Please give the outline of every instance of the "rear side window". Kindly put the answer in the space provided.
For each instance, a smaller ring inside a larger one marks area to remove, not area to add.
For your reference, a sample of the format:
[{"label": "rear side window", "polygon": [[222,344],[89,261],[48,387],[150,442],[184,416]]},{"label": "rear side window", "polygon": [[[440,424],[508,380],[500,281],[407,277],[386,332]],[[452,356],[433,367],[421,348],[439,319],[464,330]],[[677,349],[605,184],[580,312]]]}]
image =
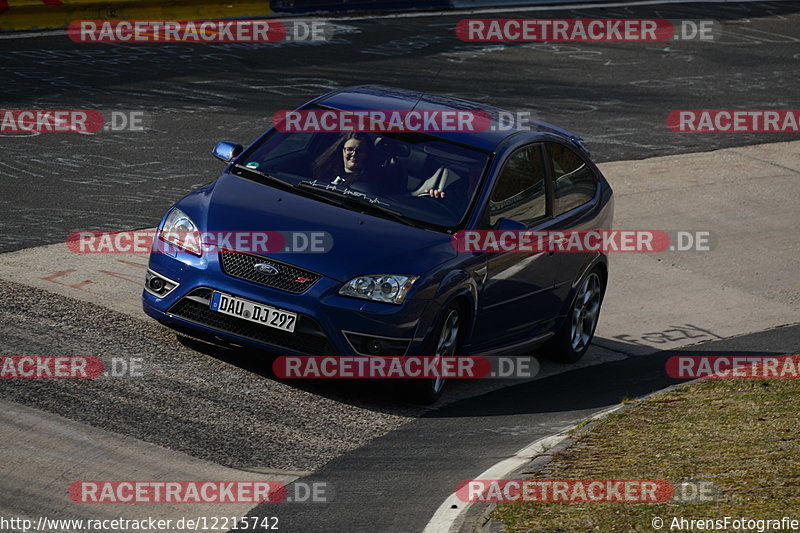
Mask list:
[{"label": "rear side window", "polygon": [[596,175],[584,160],[568,147],[557,143],[546,142],[546,148],[551,161],[554,174],[554,215],[559,215],[590,201],[594,196],[598,179]]},{"label": "rear side window", "polygon": [[489,216],[489,221],[492,226],[501,218],[510,218],[529,225],[534,221],[546,215],[546,197],[545,174],[540,145],[525,146],[513,153],[506,161],[499,175],[488,206]]}]

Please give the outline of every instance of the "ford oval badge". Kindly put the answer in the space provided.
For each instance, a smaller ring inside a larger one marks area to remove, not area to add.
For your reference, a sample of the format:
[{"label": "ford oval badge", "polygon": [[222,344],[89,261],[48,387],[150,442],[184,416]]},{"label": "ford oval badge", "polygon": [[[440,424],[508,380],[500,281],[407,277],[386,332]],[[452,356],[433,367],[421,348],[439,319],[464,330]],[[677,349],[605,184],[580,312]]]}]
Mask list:
[{"label": "ford oval badge", "polygon": [[279,274],[279,269],[273,265],[265,263],[259,263],[252,266],[256,271],[266,275],[273,276]]}]

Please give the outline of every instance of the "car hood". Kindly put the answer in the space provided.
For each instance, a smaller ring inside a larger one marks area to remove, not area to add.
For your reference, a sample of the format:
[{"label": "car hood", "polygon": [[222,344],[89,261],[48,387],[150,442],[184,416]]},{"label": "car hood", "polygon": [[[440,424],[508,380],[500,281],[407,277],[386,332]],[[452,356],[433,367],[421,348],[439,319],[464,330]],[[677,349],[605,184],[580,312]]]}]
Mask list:
[{"label": "car hood", "polygon": [[205,188],[188,197],[178,205],[205,231],[232,231],[255,232],[279,231],[326,232],[332,245],[325,253],[276,253],[263,255],[316,272],[342,282],[364,274],[400,274],[421,275],[456,255],[449,235],[410,226],[369,214],[363,214],[247,179],[225,173],[211,187]]}]

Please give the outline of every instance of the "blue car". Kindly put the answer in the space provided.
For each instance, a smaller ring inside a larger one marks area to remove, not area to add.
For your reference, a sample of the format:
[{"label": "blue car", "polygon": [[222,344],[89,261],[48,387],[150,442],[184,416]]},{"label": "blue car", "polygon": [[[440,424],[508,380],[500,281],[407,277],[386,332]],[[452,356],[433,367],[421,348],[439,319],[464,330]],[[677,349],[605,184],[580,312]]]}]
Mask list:
[{"label": "blue car", "polygon": [[[465,251],[453,244],[459,234],[474,230],[610,230],[613,214],[612,190],[577,135],[538,120],[512,125],[501,123],[510,113],[474,102],[382,86],[359,86],[324,94],[298,109],[311,112],[406,110],[470,111],[490,119],[489,128],[440,131],[286,131],[273,127],[247,147],[222,141],[212,153],[228,165],[216,180],[188,194],[169,209],[158,228],[143,294],[144,312],[161,323],[192,336],[259,347],[279,355],[331,355],[424,356],[528,354],[539,349],[563,362],[575,362],[586,352],[594,334],[608,277],[607,256],[602,251],[559,253],[544,251]],[[281,249],[237,247],[234,240],[212,247],[176,241],[174,234],[202,236],[211,232],[263,232],[282,242]],[[433,402],[441,396],[444,378],[413,380],[414,395],[423,402]]]}]

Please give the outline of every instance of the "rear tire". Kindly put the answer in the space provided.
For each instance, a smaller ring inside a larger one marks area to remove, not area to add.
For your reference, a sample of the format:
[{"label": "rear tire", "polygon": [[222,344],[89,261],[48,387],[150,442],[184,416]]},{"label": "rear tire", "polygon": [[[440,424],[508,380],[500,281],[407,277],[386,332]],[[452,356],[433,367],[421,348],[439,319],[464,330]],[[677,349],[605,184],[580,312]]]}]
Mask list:
[{"label": "rear tire", "polygon": [[581,359],[588,349],[593,337],[598,321],[605,290],[603,278],[599,268],[595,267],[580,282],[577,293],[561,328],[545,347],[546,355],[552,359],[565,363],[574,363]]},{"label": "rear tire", "polygon": [[[436,326],[433,331],[433,335],[422,355],[431,356],[438,358],[457,355],[460,337],[461,314],[458,305],[452,303],[440,316]],[[430,404],[435,402],[441,397],[445,384],[445,377],[416,379],[409,384],[409,398],[412,402],[422,404]]]}]

